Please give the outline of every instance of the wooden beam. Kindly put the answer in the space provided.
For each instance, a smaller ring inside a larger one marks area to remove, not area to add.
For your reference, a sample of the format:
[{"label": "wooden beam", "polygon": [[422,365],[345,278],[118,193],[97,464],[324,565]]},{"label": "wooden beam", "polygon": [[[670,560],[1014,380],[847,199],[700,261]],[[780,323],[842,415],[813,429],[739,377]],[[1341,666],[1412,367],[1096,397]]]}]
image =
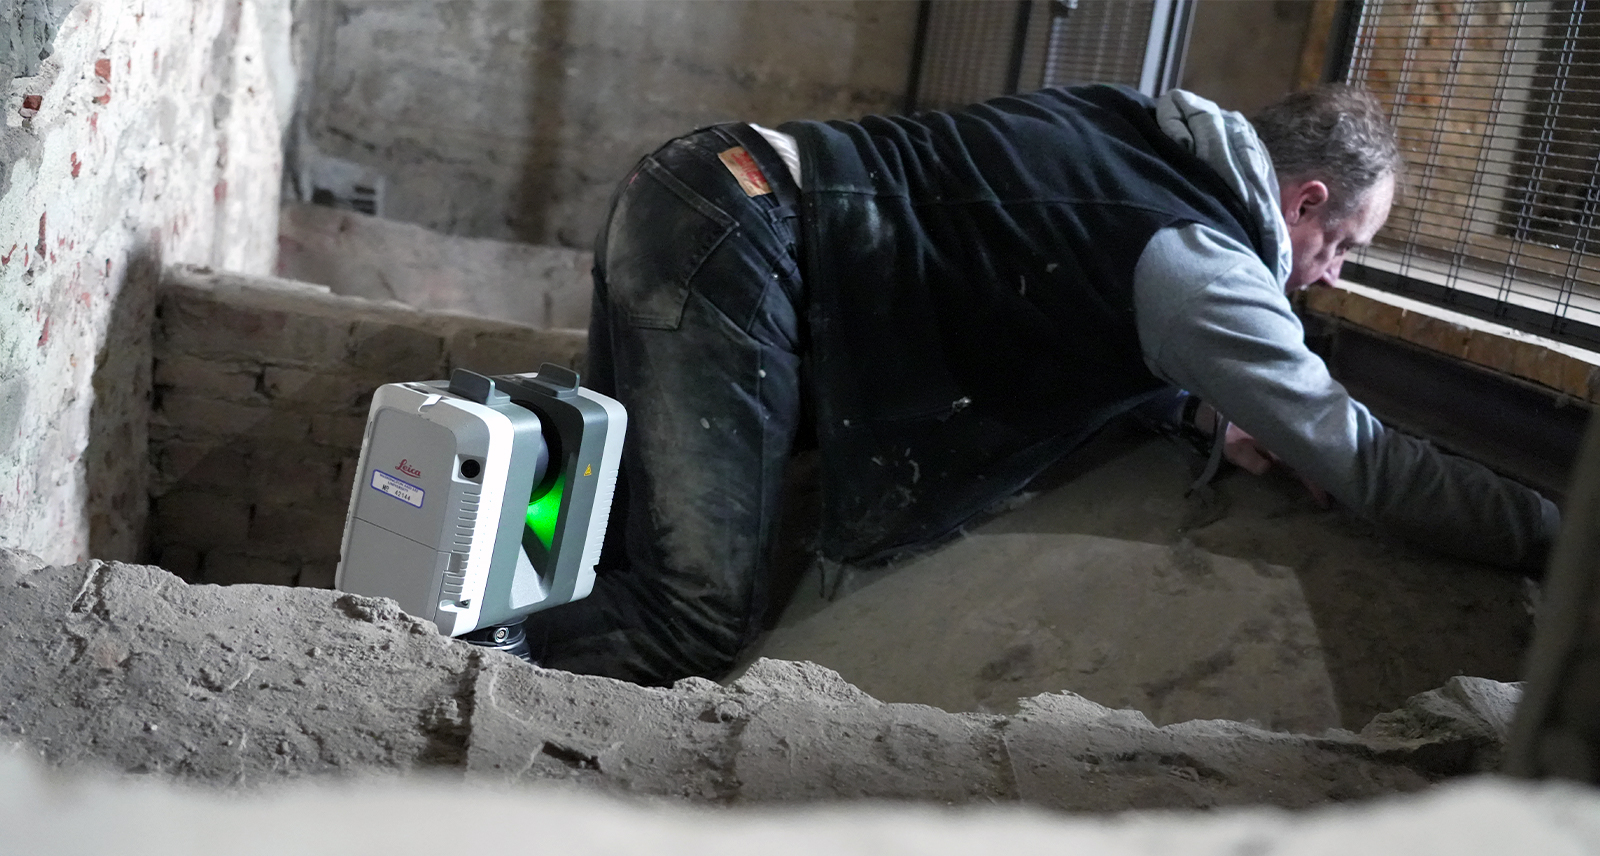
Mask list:
[{"label": "wooden beam", "polygon": [[1294,84],[1294,90],[1309,88],[1322,82],[1334,23],[1340,0],[1313,0],[1313,7],[1306,31]]}]

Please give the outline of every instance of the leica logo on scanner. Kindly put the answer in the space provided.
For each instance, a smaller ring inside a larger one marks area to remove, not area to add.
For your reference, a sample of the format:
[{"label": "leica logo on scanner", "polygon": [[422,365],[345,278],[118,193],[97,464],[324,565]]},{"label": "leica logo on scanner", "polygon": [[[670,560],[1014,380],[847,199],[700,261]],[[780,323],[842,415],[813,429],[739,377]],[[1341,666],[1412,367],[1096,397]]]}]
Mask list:
[{"label": "leica logo on scanner", "polygon": [[419,478],[423,475],[418,469],[410,465],[406,459],[402,459],[397,467],[398,471],[414,478]]}]

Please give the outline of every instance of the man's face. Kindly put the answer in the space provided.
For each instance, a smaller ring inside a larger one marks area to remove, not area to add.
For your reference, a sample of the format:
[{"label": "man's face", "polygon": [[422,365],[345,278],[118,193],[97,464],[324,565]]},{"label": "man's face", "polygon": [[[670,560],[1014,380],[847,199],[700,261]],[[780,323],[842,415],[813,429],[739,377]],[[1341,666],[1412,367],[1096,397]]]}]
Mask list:
[{"label": "man's face", "polygon": [[1349,250],[1367,246],[1388,217],[1394,193],[1394,179],[1390,176],[1382,179],[1370,189],[1357,209],[1338,222],[1329,223],[1324,215],[1328,206],[1328,189],[1322,181],[1310,180],[1291,184],[1280,188],[1280,199],[1291,239],[1293,266],[1285,289],[1292,293],[1316,284],[1331,285],[1338,280],[1343,261]]}]

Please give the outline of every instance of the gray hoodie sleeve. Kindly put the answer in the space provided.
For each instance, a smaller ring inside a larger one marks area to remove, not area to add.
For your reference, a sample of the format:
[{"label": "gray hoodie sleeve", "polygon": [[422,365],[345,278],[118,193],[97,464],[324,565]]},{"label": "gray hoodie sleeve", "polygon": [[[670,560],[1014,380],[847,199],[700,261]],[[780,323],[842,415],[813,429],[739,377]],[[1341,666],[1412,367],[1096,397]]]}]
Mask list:
[{"label": "gray hoodie sleeve", "polygon": [[1524,570],[1539,570],[1559,527],[1559,513],[1548,499],[1474,462],[1440,452],[1431,444],[1386,428],[1330,376],[1324,362],[1305,346],[1303,330],[1276,278],[1250,249],[1209,227],[1194,224],[1162,230],[1148,244],[1135,270],[1136,319],[1145,361],[1156,375],[1203,398],[1291,467],[1361,516],[1446,553]]}]

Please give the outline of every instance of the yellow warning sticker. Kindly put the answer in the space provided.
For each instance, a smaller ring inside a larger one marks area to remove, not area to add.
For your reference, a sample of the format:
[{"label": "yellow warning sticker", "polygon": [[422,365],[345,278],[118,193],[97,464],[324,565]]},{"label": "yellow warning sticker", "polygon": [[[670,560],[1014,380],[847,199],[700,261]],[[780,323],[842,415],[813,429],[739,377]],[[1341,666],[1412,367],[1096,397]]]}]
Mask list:
[{"label": "yellow warning sticker", "polygon": [[587,476],[592,476],[592,465],[586,467],[584,475]]}]

